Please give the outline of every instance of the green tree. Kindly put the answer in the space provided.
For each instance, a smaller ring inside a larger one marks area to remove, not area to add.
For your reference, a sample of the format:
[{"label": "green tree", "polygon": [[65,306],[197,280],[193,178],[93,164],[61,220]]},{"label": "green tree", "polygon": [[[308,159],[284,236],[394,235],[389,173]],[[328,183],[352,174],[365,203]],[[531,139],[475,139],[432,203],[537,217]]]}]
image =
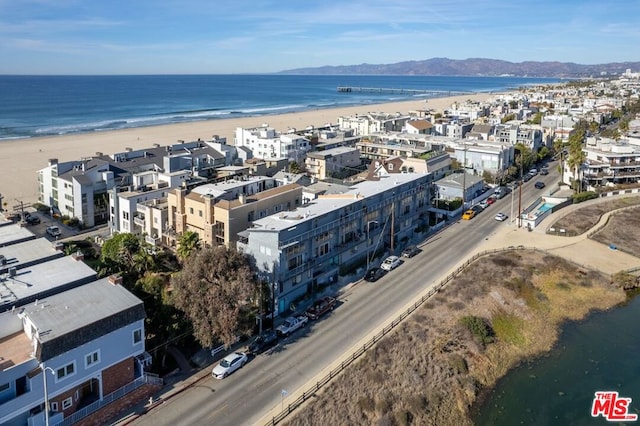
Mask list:
[{"label": "green tree", "polygon": [[583,143],[586,132],[584,128],[580,128],[570,135],[568,143],[568,153],[567,164],[573,173],[574,189],[580,192],[582,188],[581,182],[579,174],[580,168],[586,159],[586,154],[583,150]]},{"label": "green tree", "polygon": [[178,240],[176,253],[180,261],[184,262],[191,254],[200,248],[200,243],[199,236],[196,232],[190,231],[185,231],[179,238]]},{"label": "green tree", "polygon": [[227,347],[234,343],[238,334],[246,332],[250,325],[241,323],[241,318],[246,317],[246,312],[252,310],[251,304],[246,302],[252,297],[255,286],[254,275],[248,259],[243,253],[221,246],[199,250],[185,260],[182,271],[173,275],[171,279],[173,304],[186,314],[192,325],[194,337],[205,347],[210,347],[216,339],[221,340]]}]

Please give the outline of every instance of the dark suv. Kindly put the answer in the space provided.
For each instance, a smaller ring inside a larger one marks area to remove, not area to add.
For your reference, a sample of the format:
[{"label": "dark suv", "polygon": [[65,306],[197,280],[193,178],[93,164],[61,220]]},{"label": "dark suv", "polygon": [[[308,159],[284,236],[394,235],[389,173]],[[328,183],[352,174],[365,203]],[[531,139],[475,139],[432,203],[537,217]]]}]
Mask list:
[{"label": "dark suv", "polygon": [[25,218],[25,222],[30,225],[33,225],[38,224],[41,222],[39,218],[38,217],[33,215],[30,215]]},{"label": "dark suv", "polygon": [[258,336],[255,339],[248,347],[248,351],[253,354],[256,355],[277,344],[278,340],[277,334],[273,331],[269,330]]}]

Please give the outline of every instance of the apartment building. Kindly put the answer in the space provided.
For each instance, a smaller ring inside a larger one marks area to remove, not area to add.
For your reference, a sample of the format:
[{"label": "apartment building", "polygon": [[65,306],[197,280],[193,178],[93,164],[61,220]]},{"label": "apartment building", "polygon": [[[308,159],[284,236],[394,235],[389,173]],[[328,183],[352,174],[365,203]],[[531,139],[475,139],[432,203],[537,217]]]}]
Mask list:
[{"label": "apartment building", "polygon": [[517,144],[521,144],[536,152],[543,146],[542,130],[520,124],[501,124],[495,126],[494,140],[499,143],[515,145]]},{"label": "apartment building", "polygon": [[[634,183],[640,181],[640,146],[631,144],[626,141],[618,141],[607,138],[602,139],[593,137],[588,137],[583,151],[586,155],[586,160],[581,169],[582,174],[582,178],[587,186],[592,189],[597,187],[602,186],[626,183]],[[571,179],[573,171],[569,170],[565,170],[565,176]]]},{"label": "apartment building", "polygon": [[179,169],[188,171],[190,176],[204,178],[213,176],[215,168],[225,165],[226,157],[202,141],[196,141],[160,147],[157,143],[153,148],[137,150],[128,149],[124,152],[106,155],[98,151],[95,156],[76,161],[60,162],[56,159],[49,160],[48,166],[38,171],[39,202],[51,207],[52,212],[79,219],[86,227],[108,222],[111,217],[108,191],[115,189],[140,190],[153,186],[159,187],[163,185],[171,186],[177,183],[168,178],[162,181],[160,172],[164,172],[165,178]]},{"label": "apartment building", "polygon": [[167,195],[168,227],[163,233],[163,237],[169,246],[175,246],[180,236],[188,230],[197,233],[201,242],[209,246],[223,245],[227,246],[236,242],[238,233],[248,227],[252,221],[276,213],[294,209],[302,203],[302,188],[296,184],[283,184],[272,178],[258,176],[203,185],[188,190],[180,187]]},{"label": "apartment building", "polygon": [[513,164],[515,157],[515,151],[514,146],[509,143],[503,143],[480,140],[470,140],[466,141],[459,141],[454,147],[454,158],[469,172],[473,174],[481,175],[486,171],[493,174],[499,174],[507,170]]},{"label": "apartment building", "polygon": [[49,424],[56,424],[64,420],[71,420],[77,410],[104,399],[115,391],[144,377],[144,322],[145,314],[142,301],[121,286],[116,279],[105,278],[45,297],[23,306],[0,314],[0,424],[25,425],[45,424],[45,412],[49,414]]},{"label": "apartment building", "polygon": [[340,177],[346,174],[354,174],[349,171],[361,165],[360,152],[357,147],[337,147],[335,148],[319,151],[310,152],[306,154],[305,164],[306,172],[312,177],[320,180],[324,180],[328,177]]},{"label": "apartment building", "polygon": [[393,114],[378,112],[370,112],[366,114],[357,114],[353,116],[342,116],[338,118],[338,124],[340,129],[346,130],[350,129],[354,131],[356,136],[365,136],[373,133],[388,132],[401,132],[405,127],[407,122],[414,117],[407,115],[403,115],[399,113]]},{"label": "apartment building", "polygon": [[254,220],[252,226],[239,234],[238,249],[253,257],[263,276],[272,284],[278,312],[285,312],[296,298],[313,292],[320,287],[335,281],[340,273],[347,273],[357,269],[363,272],[368,258],[385,253],[399,253],[421,226],[426,230],[432,178],[429,174],[407,173],[394,173],[377,179],[364,181],[350,187],[344,193],[323,195],[293,209]]},{"label": "apartment building", "polygon": [[249,149],[252,153],[253,158],[266,159],[287,159],[291,161],[301,162],[304,158],[305,153],[311,150],[311,145],[309,139],[294,132],[284,133],[279,132],[275,129],[267,124],[263,124],[262,126],[253,128],[237,128],[235,134],[234,142],[236,147],[244,147]]}]

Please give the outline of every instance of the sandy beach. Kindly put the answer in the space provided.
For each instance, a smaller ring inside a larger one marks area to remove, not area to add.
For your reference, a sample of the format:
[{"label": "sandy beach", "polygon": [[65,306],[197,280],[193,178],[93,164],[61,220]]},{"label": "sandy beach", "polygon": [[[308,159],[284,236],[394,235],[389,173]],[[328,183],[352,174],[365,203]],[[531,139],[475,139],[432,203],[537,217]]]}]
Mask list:
[{"label": "sandy beach", "polygon": [[49,159],[56,158],[61,162],[78,160],[84,157],[94,156],[97,151],[109,154],[123,151],[127,148],[138,149],[150,147],[154,144],[167,145],[175,143],[179,140],[190,141],[200,139],[209,140],[215,135],[227,138],[227,144],[233,144],[235,129],[239,127],[256,127],[266,123],[280,132],[291,128],[302,129],[310,125],[319,126],[328,123],[337,123],[338,117],[370,112],[399,113],[406,114],[410,111],[432,109],[440,112],[449,107],[455,101],[464,101],[468,99],[479,101],[487,100],[496,94],[484,93],[424,100],[424,99],[390,103],[317,110],[277,115],[231,119],[222,119],[120,130],[35,138],[0,141],[0,192],[8,210],[12,210],[13,206],[20,202],[28,204],[37,202],[38,194],[37,170],[46,167]]}]

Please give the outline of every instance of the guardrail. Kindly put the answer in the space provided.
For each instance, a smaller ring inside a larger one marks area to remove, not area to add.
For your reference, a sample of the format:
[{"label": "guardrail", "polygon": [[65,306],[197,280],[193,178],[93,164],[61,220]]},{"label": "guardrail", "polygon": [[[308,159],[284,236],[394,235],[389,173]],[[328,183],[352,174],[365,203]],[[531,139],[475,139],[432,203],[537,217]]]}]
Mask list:
[{"label": "guardrail", "polygon": [[[432,288],[410,307],[374,336],[360,348],[353,352],[350,356],[317,382],[310,388],[303,392],[301,396],[289,404],[278,414],[274,416],[265,424],[273,426],[281,422],[289,415],[307,400],[312,397],[323,387],[372,347],[396,327],[407,317],[466,269],[470,265],[475,262],[480,258],[492,254],[520,250],[530,250],[547,253],[546,251],[531,247],[521,246],[510,246],[506,248],[488,250],[477,253],[468,259],[460,266]],[[571,262],[580,267],[586,269],[592,269],[582,265]]]},{"label": "guardrail", "polygon": [[163,381],[159,376],[146,373],[140,377],[111,393],[103,397],[103,399],[95,402],[80,409],[66,417],[59,423],[56,425],[69,426],[90,415],[102,408],[145,384],[163,385]]}]

